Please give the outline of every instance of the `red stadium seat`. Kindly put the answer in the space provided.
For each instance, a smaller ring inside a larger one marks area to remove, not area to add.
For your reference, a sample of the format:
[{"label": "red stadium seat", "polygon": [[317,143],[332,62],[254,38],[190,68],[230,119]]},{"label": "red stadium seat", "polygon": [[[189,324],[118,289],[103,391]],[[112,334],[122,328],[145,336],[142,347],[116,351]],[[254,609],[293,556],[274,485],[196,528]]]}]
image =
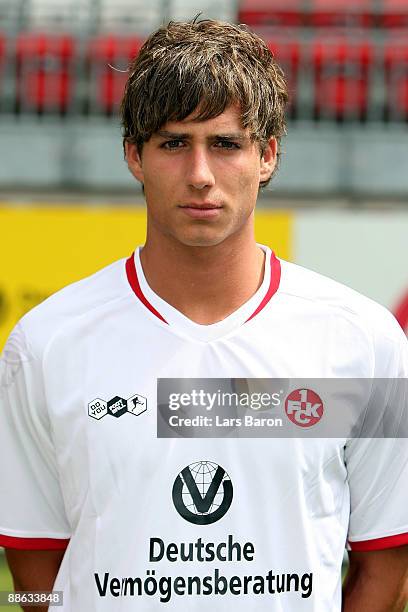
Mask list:
[{"label": "red stadium seat", "polygon": [[339,27],[354,25],[364,27],[369,27],[374,25],[374,16],[372,4],[372,0],[310,0],[309,9],[310,10],[309,21],[310,25],[317,27],[322,27],[335,26]]},{"label": "red stadium seat", "polygon": [[395,28],[408,27],[408,0],[382,0],[382,12],[380,20],[380,25],[386,28]]},{"label": "red stadium seat", "polygon": [[16,46],[16,69],[17,79],[16,90],[17,106],[19,110],[33,110],[39,113],[53,111],[57,111],[62,113],[66,111],[72,98],[74,81],[72,71],[72,66],[74,58],[75,42],[72,36],[64,34],[59,35],[31,33],[22,33],[17,37]]},{"label": "red stadium seat", "polygon": [[297,90],[299,70],[301,50],[300,45],[295,36],[283,36],[280,34],[263,36],[257,29],[257,33],[267,42],[269,48],[281,67],[283,68],[288,85],[289,95],[289,113],[292,117],[296,114],[297,104]]},{"label": "red stadium seat", "polygon": [[[6,44],[6,40],[4,36],[0,33],[0,79],[1,79],[3,71],[5,62]],[[1,90],[1,85],[0,86],[0,92]],[[0,81],[1,84],[1,80]]]},{"label": "red stadium seat", "polygon": [[408,30],[396,38],[394,35],[385,45],[384,50],[384,62],[386,93],[386,106],[385,113],[387,118],[403,118],[408,121]]},{"label": "red stadium seat", "polygon": [[128,74],[127,69],[130,62],[138,53],[143,43],[140,38],[133,36],[116,35],[111,34],[99,36],[89,42],[88,57],[90,72],[91,96],[91,108],[110,114],[117,110],[121,100]]},{"label": "red stadium seat", "polygon": [[240,6],[238,16],[238,21],[252,26],[282,25],[287,26],[299,26],[303,24],[304,18],[303,8],[304,4],[304,0],[244,0]]},{"label": "red stadium seat", "polygon": [[4,72],[6,61],[5,55],[6,53],[6,41],[4,36],[0,32],[0,109],[4,108]]},{"label": "red stadium seat", "polygon": [[330,117],[339,120],[350,118],[366,119],[368,107],[369,84],[368,79],[370,64],[373,58],[373,50],[371,44],[368,40],[360,41],[353,39],[349,40],[341,36],[339,37],[327,37],[316,39],[312,44],[312,58],[315,76],[314,81],[314,110],[316,118]]}]

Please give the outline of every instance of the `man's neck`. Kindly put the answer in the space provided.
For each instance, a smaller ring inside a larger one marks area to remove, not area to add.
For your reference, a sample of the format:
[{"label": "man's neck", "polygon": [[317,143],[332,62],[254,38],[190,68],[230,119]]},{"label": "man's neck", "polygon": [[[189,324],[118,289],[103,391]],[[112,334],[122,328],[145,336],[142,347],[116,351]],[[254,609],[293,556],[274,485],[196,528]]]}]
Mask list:
[{"label": "man's neck", "polygon": [[147,240],[141,252],[141,261],[145,277],[152,290],[164,300],[193,321],[200,324],[207,325],[223,320],[251,298],[260,286],[264,276],[265,254],[256,244],[255,239],[250,240],[231,237],[219,245],[207,247],[190,247],[175,241],[169,241],[165,238]]}]

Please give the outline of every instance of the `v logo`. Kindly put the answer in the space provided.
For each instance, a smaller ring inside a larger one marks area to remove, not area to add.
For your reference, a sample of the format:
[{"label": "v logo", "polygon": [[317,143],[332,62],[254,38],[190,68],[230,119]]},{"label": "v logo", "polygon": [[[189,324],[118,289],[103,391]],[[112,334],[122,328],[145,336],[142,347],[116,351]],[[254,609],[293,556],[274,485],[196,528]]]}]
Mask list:
[{"label": "v logo", "polygon": [[[178,475],[173,483],[172,497],[174,505],[178,513],[186,520],[191,523],[198,525],[207,525],[215,522],[222,518],[231,506],[233,495],[233,489],[231,479],[224,469],[216,463],[207,461],[199,461],[184,468]],[[200,480],[196,481],[193,476],[197,474],[199,478],[209,476],[208,468],[211,467],[211,476],[213,476],[206,493],[202,495],[199,489]],[[213,501],[217,498],[216,503]]]},{"label": "v logo", "polygon": [[206,513],[208,512],[223,479],[225,471],[221,466],[218,466],[214,477],[204,497],[200,493],[196,484],[191,474],[189,467],[188,466],[183,469],[181,473],[198,512],[202,513]]}]

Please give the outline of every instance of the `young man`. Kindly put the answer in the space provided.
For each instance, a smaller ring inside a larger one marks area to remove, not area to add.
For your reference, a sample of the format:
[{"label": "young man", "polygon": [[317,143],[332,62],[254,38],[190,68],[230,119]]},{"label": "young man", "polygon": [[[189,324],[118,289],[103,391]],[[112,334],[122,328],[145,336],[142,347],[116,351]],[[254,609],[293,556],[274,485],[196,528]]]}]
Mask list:
[{"label": "young man", "polygon": [[[0,543],[5,547],[17,589],[63,591],[63,611],[197,610],[340,611],[368,610],[382,612],[403,610],[407,594],[408,518],[406,503],[408,452],[404,439],[354,439],[350,436],[302,438],[298,426],[311,425],[308,401],[293,401],[299,435],[266,437],[200,435],[185,419],[183,434],[161,429],[162,416],[206,396],[206,388],[257,384],[256,380],[303,378],[402,379],[408,375],[408,342],[394,319],[385,309],[338,283],[277,258],[269,248],[254,242],[254,210],[259,187],[269,182],[279,158],[287,93],[283,75],[264,43],[243,27],[207,20],[190,23],[171,23],[151,36],[132,65],[122,106],[125,154],[130,171],[144,186],[148,216],[146,244],[132,255],[57,293],[25,316],[12,333],[3,354],[0,421]],[[350,551],[350,568],[341,602],[341,566],[345,544]],[[163,411],[162,397],[169,388],[186,392],[171,393]],[[317,424],[321,417],[318,407],[312,418]]]}]

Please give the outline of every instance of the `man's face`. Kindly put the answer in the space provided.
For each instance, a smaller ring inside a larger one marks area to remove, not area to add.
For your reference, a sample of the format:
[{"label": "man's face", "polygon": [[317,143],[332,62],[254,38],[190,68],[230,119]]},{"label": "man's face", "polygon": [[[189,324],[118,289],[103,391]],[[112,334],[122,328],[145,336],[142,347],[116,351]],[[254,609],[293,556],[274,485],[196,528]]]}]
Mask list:
[{"label": "man's face", "polygon": [[272,137],[261,159],[259,143],[250,141],[248,130],[242,129],[239,111],[236,106],[230,106],[218,117],[202,122],[194,122],[194,113],[181,122],[168,122],[144,144],[141,158],[135,145],[126,144],[126,155],[129,168],[133,175],[144,184],[149,224],[149,231],[172,237],[183,244],[191,246],[209,246],[218,244],[237,232],[243,231],[254,211],[260,182],[269,178],[276,164],[277,141]]}]

